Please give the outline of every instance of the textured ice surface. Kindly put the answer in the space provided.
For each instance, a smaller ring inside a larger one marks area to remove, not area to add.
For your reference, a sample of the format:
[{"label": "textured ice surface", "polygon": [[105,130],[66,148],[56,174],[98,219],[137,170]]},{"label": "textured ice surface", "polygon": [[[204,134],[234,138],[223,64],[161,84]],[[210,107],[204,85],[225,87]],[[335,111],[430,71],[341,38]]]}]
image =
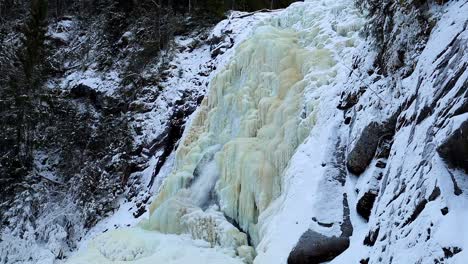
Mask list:
[{"label": "textured ice surface", "polygon": [[[220,208],[227,216],[238,222],[242,229],[250,233],[255,244],[257,242],[256,225],[258,216],[281,191],[280,177],[291,156],[307,134],[310,125],[309,118],[300,119],[300,115],[304,105],[304,74],[308,72],[311,53],[298,45],[298,36],[296,32],[267,25],[258,28],[252,36],[238,47],[234,60],[213,79],[209,94],[203,102],[177,152],[176,169],[166,180],[157,198],[153,204],[154,212],[150,219],[151,228],[172,233],[184,233],[186,228],[181,217],[193,208],[202,206],[204,201],[192,199],[194,193],[212,191],[199,184],[196,178],[210,177],[213,181],[218,179],[213,190],[219,200]],[[209,173],[194,173],[207,156],[212,156],[215,163],[210,165]],[[213,153],[213,146],[221,146]],[[324,56],[325,60],[332,60]]]},{"label": "textured ice surface", "polygon": [[69,263],[78,264],[100,263],[98,264],[117,263],[152,264],[156,263],[173,264],[181,264],[192,263],[196,264],[213,263],[224,263],[229,264],[242,263],[240,259],[234,257],[235,253],[231,251],[211,248],[209,243],[199,240],[194,240],[186,236],[168,235],[163,234],[153,231],[147,231],[140,228],[129,228],[127,229],[120,229],[101,235],[90,243],[86,252],[79,254]]}]

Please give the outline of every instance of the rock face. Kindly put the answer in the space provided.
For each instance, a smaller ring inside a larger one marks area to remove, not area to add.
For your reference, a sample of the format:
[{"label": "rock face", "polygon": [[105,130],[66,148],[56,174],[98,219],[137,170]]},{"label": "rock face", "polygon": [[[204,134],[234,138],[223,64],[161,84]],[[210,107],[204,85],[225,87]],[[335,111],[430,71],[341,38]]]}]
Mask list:
[{"label": "rock face", "polygon": [[307,230],[301,237],[297,245],[289,255],[287,263],[290,264],[313,264],[320,263],[331,260],[348,248],[350,242],[348,237],[335,237],[337,236],[329,237],[325,236],[312,230]]},{"label": "rock face", "polygon": [[377,194],[370,192],[366,192],[359,200],[356,208],[358,213],[367,220],[369,220],[369,217],[376,198],[377,196]]},{"label": "rock face", "polygon": [[460,168],[464,170],[468,173],[468,119],[461,124],[459,128],[455,130],[452,134],[447,137],[437,149],[439,154],[447,163],[453,167]]},{"label": "rock face", "polygon": [[370,163],[377,149],[378,144],[381,133],[381,129],[378,123],[372,122],[364,128],[353,149],[349,152],[347,162],[347,166],[349,171],[353,173],[358,175],[365,171],[365,170]]},{"label": "rock face", "polygon": [[[397,1],[388,1],[389,5],[375,5],[376,1],[363,1],[379,12],[374,18],[383,22],[384,26],[380,27],[375,23],[368,23],[385,34],[376,37],[382,37],[381,52],[390,56],[361,55],[358,73],[365,73],[356,78],[349,89],[356,94],[363,81],[369,87],[359,98],[358,103],[345,111],[345,116],[351,116],[347,162],[349,172],[359,175],[353,188],[356,193],[356,212],[369,221],[363,225],[365,231],[360,239],[363,245],[352,245],[349,251],[359,256],[347,263],[404,263],[465,263],[468,256],[466,240],[460,236],[460,229],[455,223],[466,220],[466,175],[468,171],[468,130],[467,99],[468,91],[467,58],[468,32],[466,14],[468,10],[466,3],[454,1],[438,7],[441,11],[436,16],[423,10],[432,4],[421,7],[410,4],[401,6]],[[390,137],[377,126],[390,119],[396,121],[389,131]],[[416,13],[403,14],[405,8],[417,9]],[[420,42],[417,48],[410,49],[408,43]],[[413,17],[422,15],[431,18],[427,20],[418,20]],[[346,263],[341,256],[332,263]],[[417,56],[407,56],[418,51],[423,51]],[[422,28],[429,20],[430,28]],[[409,33],[404,27],[413,27]],[[392,50],[396,52],[393,59]]]},{"label": "rock face", "polygon": [[354,174],[359,175],[364,172],[369,165],[374,156],[387,158],[389,154],[389,150],[391,147],[391,140],[394,133],[395,119],[395,114],[387,120],[381,123],[374,121],[371,122],[365,126],[348,154],[346,164],[349,171]]}]

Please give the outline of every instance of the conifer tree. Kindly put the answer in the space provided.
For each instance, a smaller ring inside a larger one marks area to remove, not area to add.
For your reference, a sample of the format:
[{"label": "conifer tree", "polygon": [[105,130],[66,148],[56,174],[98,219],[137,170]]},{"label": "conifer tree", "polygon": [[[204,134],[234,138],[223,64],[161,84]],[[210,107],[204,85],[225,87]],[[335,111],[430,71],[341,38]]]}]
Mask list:
[{"label": "conifer tree", "polygon": [[30,16],[23,30],[23,37],[21,40],[22,46],[18,52],[18,56],[21,63],[22,73],[17,73],[23,75],[16,78],[15,88],[15,108],[17,112],[17,152],[21,162],[24,166],[29,167],[32,161],[32,155],[34,139],[35,125],[37,118],[40,91],[42,70],[41,67],[44,56],[44,43],[47,27],[46,20],[47,18],[48,0],[32,0],[30,8]]}]

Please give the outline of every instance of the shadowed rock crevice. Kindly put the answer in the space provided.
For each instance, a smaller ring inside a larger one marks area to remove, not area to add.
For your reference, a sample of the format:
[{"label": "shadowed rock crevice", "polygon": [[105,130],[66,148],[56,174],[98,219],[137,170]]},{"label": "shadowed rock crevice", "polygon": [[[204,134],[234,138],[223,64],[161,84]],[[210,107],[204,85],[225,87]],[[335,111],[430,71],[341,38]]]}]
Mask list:
[{"label": "shadowed rock crevice", "polygon": [[366,236],[363,242],[364,245],[369,246],[374,246],[376,242],[380,231],[380,227],[376,227],[378,228],[374,231],[370,231]]},{"label": "shadowed rock crevice", "polygon": [[450,167],[463,169],[464,171],[468,173],[468,119],[461,124],[459,128],[455,130],[452,134],[447,137],[437,149],[437,151],[442,158],[447,162]]}]

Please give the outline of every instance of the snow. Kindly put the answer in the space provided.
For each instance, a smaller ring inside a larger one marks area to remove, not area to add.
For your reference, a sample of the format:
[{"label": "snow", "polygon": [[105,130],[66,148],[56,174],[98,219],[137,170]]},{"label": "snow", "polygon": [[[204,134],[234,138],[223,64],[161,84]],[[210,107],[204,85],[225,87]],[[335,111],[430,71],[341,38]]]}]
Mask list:
[{"label": "snow", "polygon": [[147,231],[137,228],[131,229],[122,229],[107,233],[99,237],[90,243],[86,254],[79,254],[68,263],[73,264],[79,264],[98,263],[103,264],[120,262],[145,264],[156,263],[179,264],[192,263],[196,264],[215,263],[238,264],[243,262],[239,259],[234,257],[234,253],[221,249],[211,248],[208,242],[200,240],[194,240],[186,236],[168,235],[162,234],[152,231]]},{"label": "snow", "polygon": [[111,93],[117,89],[121,80],[118,73],[115,71],[109,71],[104,74],[96,70],[92,66],[84,71],[74,71],[65,78],[62,81],[59,85],[63,90],[69,89],[75,87],[79,85],[84,85],[89,87],[97,91],[105,93]]}]

